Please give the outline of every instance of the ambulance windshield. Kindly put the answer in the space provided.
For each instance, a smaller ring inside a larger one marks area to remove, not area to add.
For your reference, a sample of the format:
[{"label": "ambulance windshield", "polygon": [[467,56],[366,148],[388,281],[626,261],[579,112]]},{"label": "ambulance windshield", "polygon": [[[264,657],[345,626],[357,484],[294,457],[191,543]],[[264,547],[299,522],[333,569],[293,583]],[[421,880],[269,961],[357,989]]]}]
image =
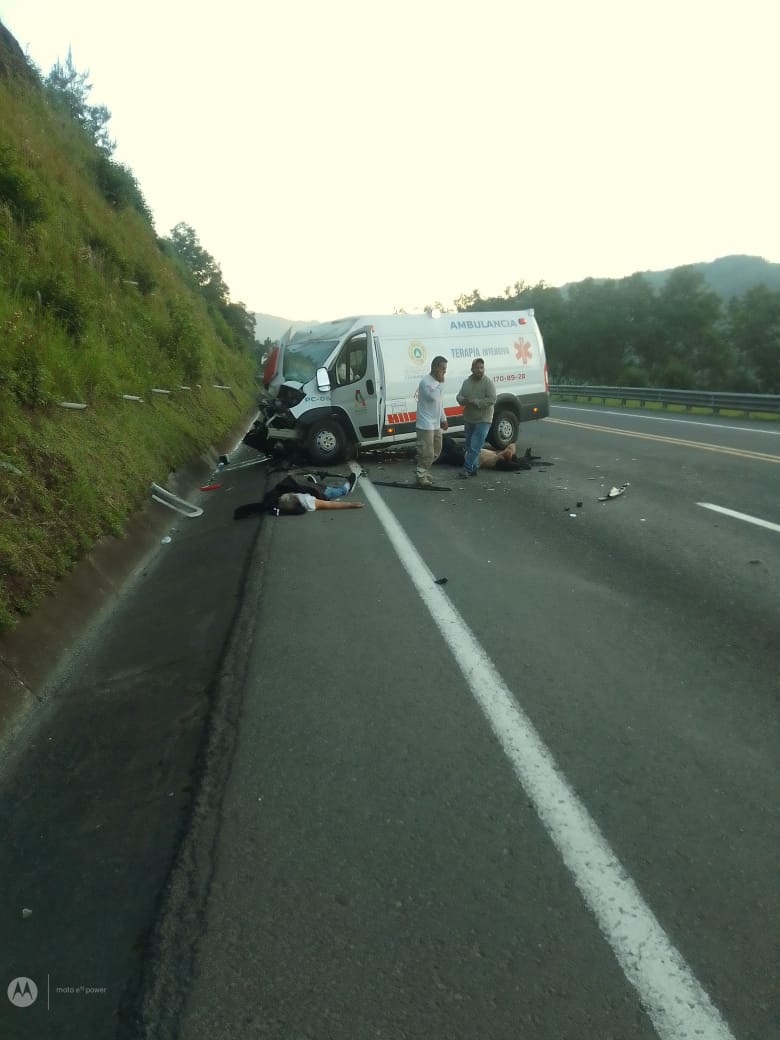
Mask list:
[{"label": "ambulance windshield", "polygon": [[339,339],[307,339],[298,343],[292,342],[287,345],[284,351],[282,374],[283,380],[305,383],[314,377],[317,369],[324,366],[325,362],[337,345]]}]

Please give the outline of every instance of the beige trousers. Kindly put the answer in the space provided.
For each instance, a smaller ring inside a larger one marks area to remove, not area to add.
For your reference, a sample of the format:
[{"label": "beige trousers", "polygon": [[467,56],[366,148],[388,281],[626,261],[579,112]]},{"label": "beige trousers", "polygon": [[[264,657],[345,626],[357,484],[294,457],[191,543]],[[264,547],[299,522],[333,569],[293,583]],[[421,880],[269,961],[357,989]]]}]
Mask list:
[{"label": "beige trousers", "polygon": [[416,448],[416,476],[418,480],[426,478],[432,479],[429,469],[441,453],[443,434],[442,429],[432,430],[425,430],[417,428],[416,433],[417,437]]}]

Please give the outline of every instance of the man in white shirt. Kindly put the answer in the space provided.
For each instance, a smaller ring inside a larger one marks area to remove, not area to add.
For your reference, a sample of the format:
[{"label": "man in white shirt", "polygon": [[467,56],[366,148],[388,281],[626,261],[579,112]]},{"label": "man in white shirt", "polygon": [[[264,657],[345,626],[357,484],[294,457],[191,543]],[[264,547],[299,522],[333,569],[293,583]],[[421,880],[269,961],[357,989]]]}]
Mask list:
[{"label": "man in white shirt", "polygon": [[417,442],[416,475],[418,487],[431,487],[434,483],[430,473],[430,468],[441,452],[443,432],[447,430],[448,426],[443,404],[443,388],[447,367],[447,359],[441,356],[435,356],[431,364],[430,373],[424,376],[420,381],[417,394],[416,431]]}]

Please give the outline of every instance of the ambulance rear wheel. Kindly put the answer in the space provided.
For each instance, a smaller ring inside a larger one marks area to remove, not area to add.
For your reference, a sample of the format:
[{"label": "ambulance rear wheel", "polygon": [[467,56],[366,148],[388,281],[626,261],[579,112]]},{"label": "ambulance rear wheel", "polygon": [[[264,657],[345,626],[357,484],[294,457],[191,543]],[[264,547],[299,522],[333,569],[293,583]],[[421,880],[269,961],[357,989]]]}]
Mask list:
[{"label": "ambulance rear wheel", "polygon": [[311,461],[318,464],[328,464],[342,461],[346,454],[347,442],[343,429],[335,420],[325,419],[313,424],[308,433],[306,440],[306,451]]},{"label": "ambulance rear wheel", "polygon": [[490,442],[496,450],[501,450],[516,442],[519,431],[519,419],[515,412],[510,409],[504,409],[496,412],[488,437]]}]

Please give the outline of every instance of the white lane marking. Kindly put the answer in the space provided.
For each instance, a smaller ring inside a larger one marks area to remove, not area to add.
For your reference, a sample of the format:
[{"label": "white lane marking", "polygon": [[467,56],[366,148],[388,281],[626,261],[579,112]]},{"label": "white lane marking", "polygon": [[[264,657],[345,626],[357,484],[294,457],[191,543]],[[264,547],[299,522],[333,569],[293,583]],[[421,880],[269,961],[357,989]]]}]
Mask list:
[{"label": "white lane marking", "polygon": [[774,436],[780,436],[780,429],[766,429],[750,428],[743,426],[734,426],[701,420],[676,418],[664,415],[662,416],[639,412],[627,412],[623,411],[617,412],[613,409],[594,409],[586,407],[568,406],[551,401],[551,407],[556,410],[573,410],[580,413],[592,413],[609,415],[635,419],[643,419],[660,422],[686,424],[709,427],[718,430],[728,430]]},{"label": "white lane marking", "polygon": [[780,532],[780,525],[772,522],[710,503],[700,502],[697,505],[704,508],[768,529]]},{"label": "white lane marking", "polygon": [[528,717],[524,714],[478,641],[454,607],[369,479],[364,479],[360,488],[377,516],[404,567],[445,640],[520,781],[628,979],[637,992],[662,1040],[735,1040],[725,1021],[666,934],[562,773]]}]

